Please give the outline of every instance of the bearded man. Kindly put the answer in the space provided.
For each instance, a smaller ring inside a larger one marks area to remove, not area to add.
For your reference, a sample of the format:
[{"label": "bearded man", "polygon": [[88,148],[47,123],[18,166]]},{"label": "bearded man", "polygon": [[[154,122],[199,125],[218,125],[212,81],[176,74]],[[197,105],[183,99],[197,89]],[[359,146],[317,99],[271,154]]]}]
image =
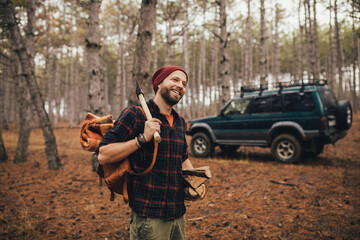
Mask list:
[{"label": "bearded man", "polygon": [[147,102],[148,106],[153,118],[147,121],[139,106],[132,106],[124,109],[114,124],[114,128],[107,132],[100,145],[98,160],[100,164],[104,164],[118,162],[126,158],[130,161],[131,170],[135,172],[142,172],[148,167],[152,159],[154,149],[153,136],[155,132],[159,133],[162,140],[159,144],[156,162],[152,170],[145,176],[130,175],[128,187],[129,199],[129,205],[131,209],[130,220],[130,239],[185,239],[185,214],[186,210],[184,202],[184,180],[182,176],[182,168],[194,168],[188,158],[185,135],[186,125],[185,121],[173,108],[185,94],[189,76],[183,68],[176,66],[167,66],[157,70],[152,77],[152,83],[155,93],[155,97]]}]

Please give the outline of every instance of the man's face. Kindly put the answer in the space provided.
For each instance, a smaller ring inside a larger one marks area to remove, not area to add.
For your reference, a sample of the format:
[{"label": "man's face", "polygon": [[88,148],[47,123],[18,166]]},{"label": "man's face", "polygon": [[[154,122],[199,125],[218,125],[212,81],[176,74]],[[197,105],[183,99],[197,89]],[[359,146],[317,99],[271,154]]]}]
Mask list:
[{"label": "man's face", "polygon": [[185,93],[186,91],[187,79],[185,73],[179,70],[173,72],[158,85],[158,90],[163,99],[171,106],[173,106],[179,102]]}]

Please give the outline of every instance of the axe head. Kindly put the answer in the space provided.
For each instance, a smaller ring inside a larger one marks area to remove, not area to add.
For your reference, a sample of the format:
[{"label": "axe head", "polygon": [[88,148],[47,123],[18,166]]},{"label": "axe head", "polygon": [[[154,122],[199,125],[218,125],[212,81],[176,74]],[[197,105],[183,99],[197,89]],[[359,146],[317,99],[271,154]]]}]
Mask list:
[{"label": "axe head", "polygon": [[136,95],[139,99],[139,95],[142,94],[143,96],[143,93],[140,87],[138,80],[136,80]]}]

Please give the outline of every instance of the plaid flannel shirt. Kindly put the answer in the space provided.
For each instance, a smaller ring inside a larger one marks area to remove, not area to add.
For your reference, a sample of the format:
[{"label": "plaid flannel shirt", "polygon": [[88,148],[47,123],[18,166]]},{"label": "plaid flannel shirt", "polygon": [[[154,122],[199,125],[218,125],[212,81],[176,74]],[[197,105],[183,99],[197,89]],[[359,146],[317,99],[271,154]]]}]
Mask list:
[{"label": "plaid flannel shirt", "polygon": [[[148,103],[149,109],[153,117],[162,121],[160,135],[162,140],[159,144],[156,162],[152,170],[146,176],[135,176],[131,175],[128,187],[129,197],[129,204],[132,210],[137,214],[144,217],[150,217],[166,219],[174,219],[183,216],[186,210],[184,203],[184,183],[182,175],[182,163],[188,158],[187,151],[187,145],[185,137],[186,124],[184,119],[173,110],[172,111],[174,118],[173,127],[170,126],[165,116],[161,114],[159,108],[152,99]],[[113,128],[105,134],[100,146],[116,142],[124,142],[134,139],[138,134],[143,133],[146,119],[141,110],[136,105],[123,110],[119,117],[116,121]],[[132,169],[136,172],[142,172],[148,167],[152,160],[154,148],[154,139],[142,148],[136,151],[128,157]]]}]

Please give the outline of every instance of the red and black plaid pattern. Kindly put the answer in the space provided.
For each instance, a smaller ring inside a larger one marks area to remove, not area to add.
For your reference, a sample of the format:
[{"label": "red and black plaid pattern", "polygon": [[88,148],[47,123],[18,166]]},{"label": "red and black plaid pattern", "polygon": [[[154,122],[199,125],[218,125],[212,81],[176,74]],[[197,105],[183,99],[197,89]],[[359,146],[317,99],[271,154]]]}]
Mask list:
[{"label": "red and black plaid pattern", "polygon": [[[172,111],[174,118],[173,127],[170,126],[165,116],[161,114],[158,107],[151,99],[148,104],[152,116],[162,121],[160,135],[162,140],[159,144],[156,162],[151,172],[144,176],[131,176],[128,187],[129,197],[129,204],[133,211],[137,214],[144,217],[152,217],[166,219],[174,219],[180,217],[185,214],[184,195],[184,184],[182,174],[182,162],[188,158],[187,151],[187,145],[185,137],[185,132],[186,124],[183,118],[173,110]],[[143,133],[146,119],[138,106],[135,106],[124,109],[116,121],[113,128],[105,134],[100,146],[116,142],[124,142],[135,138],[139,133]],[[154,147],[154,142],[150,141],[143,148],[133,153],[129,157],[131,169],[137,172],[142,172],[148,167],[152,159]]]}]

